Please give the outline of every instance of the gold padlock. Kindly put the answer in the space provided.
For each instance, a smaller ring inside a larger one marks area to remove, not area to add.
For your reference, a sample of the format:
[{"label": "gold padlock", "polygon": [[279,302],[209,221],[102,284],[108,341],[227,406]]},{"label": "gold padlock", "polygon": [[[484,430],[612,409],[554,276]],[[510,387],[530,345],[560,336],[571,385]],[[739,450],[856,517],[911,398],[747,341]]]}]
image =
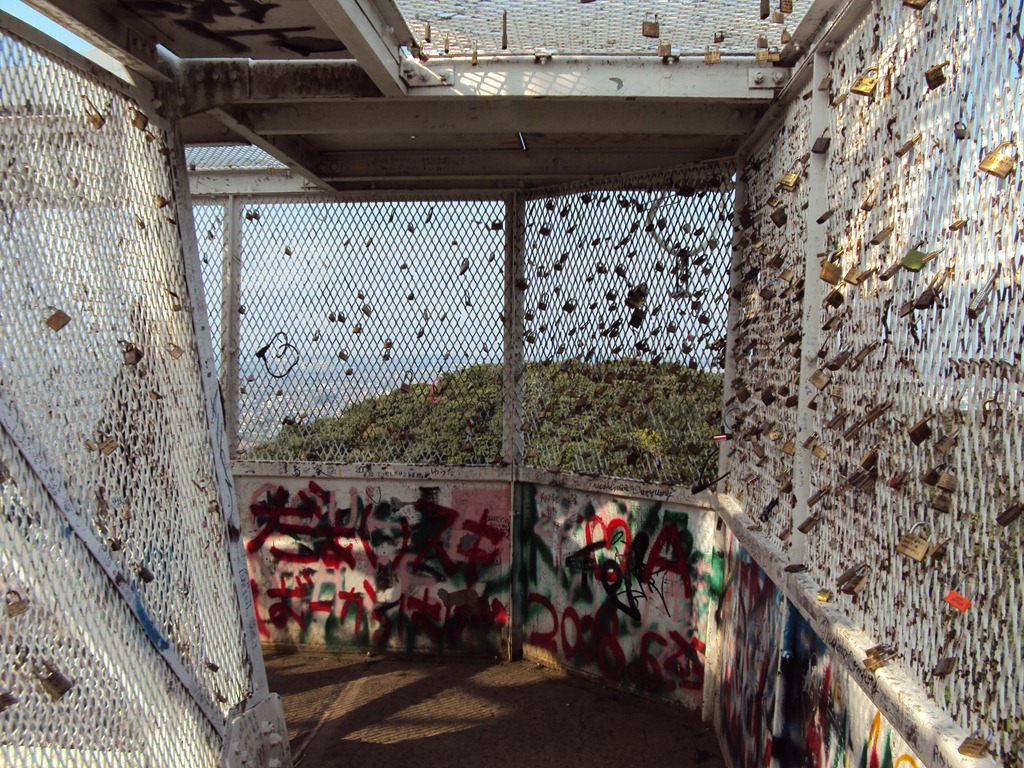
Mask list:
[{"label": "gold padlock", "polygon": [[826,373],[820,369],[817,369],[809,378],[809,382],[819,391],[824,389],[831,381],[831,377]]},{"label": "gold padlock", "polygon": [[783,174],[778,185],[784,190],[788,192],[795,191],[799,181],[799,173],[795,170],[790,170]]},{"label": "gold padlock", "polygon": [[672,53],[670,41],[661,41],[658,45],[658,51],[657,55],[660,57],[665,58],[671,57]]},{"label": "gold padlock", "polygon": [[862,74],[855,79],[853,84],[850,89],[850,92],[860,95],[870,97],[874,95],[878,82],[878,68],[875,66],[871,66]]},{"label": "gold padlock", "polygon": [[942,68],[950,63],[947,59],[946,61],[929,68],[925,72],[925,77],[927,86],[931,91],[946,83],[946,76]]},{"label": "gold padlock", "polygon": [[783,24],[785,21],[785,15],[780,11],[777,10],[772,12],[771,17],[771,22],[777,24]]},{"label": "gold padlock", "polygon": [[925,525],[922,521],[914,525],[907,534],[902,535],[896,549],[897,552],[917,562],[922,562],[927,555],[931,547],[929,540],[915,533],[916,529]]},{"label": "gold padlock", "polygon": [[974,737],[972,736],[965,739],[958,747],[958,752],[962,755],[975,758],[984,756],[988,751],[990,743],[987,739],[980,737]]},{"label": "gold padlock", "polygon": [[654,20],[652,21],[648,18],[651,14],[646,14],[645,18],[642,23],[642,36],[649,38],[656,38],[660,37],[660,23],[659,25],[657,14],[654,14]]},{"label": "gold padlock", "polygon": [[793,12],[793,0],[780,0],[779,9],[782,13],[789,14]]},{"label": "gold padlock", "polygon": [[838,285],[842,278],[842,270],[840,266],[828,260],[821,261],[821,269],[819,275],[820,279],[834,286]]},{"label": "gold padlock", "polygon": [[769,44],[767,36],[763,34],[758,34],[756,40],[756,49],[767,49]]},{"label": "gold padlock", "polygon": [[28,609],[28,602],[21,597],[20,593],[14,590],[7,590],[5,598],[5,613],[7,617],[11,618],[19,616],[25,613]]},{"label": "gold padlock", "polygon": [[916,10],[920,10],[927,6],[927,5],[930,0],[903,0],[903,6],[912,8]]},{"label": "gold padlock", "polygon": [[1001,142],[993,151],[989,152],[979,165],[979,169],[991,175],[1001,179],[1005,179],[1014,168],[1017,159],[1011,154],[1003,150],[1013,147],[1012,142]]},{"label": "gold padlock", "polygon": [[704,63],[710,65],[719,63],[721,59],[721,54],[717,45],[712,51],[712,47],[706,47],[704,58]]}]

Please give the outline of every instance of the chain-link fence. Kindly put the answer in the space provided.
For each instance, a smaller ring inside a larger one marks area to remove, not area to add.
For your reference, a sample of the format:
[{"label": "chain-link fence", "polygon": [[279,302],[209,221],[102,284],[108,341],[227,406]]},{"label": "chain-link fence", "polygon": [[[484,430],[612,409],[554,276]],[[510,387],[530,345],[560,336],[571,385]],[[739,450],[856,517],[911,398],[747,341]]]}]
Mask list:
[{"label": "chain-link fence", "polygon": [[[749,301],[749,321],[735,337],[737,376],[733,397],[744,399],[743,437],[751,438],[735,453],[729,487],[753,518],[764,514],[764,531],[781,541],[805,533],[798,561],[830,600],[879,643],[892,644],[898,666],[917,680],[963,729],[991,742],[993,751],[1006,766],[1022,765],[1024,710],[1021,592],[1024,587],[1024,553],[1020,521],[1024,507],[1024,403],[1022,399],[1022,282],[1020,126],[1024,117],[1017,11],[999,4],[931,5],[921,14],[898,2],[882,2],[844,41],[786,114],[776,143],[753,157],[745,170],[751,206],[744,261],[750,267],[737,301]],[[790,246],[805,239],[807,229],[824,245],[799,292],[808,325],[786,339],[796,290],[779,279],[785,269],[799,280],[801,267],[784,258],[774,263],[780,239]],[[784,174],[794,169],[798,186],[815,184],[802,211],[799,194],[780,189]],[[799,348],[810,368],[802,382],[780,361]],[[778,409],[782,386],[805,393],[800,408]],[[788,220],[773,221],[772,198],[788,206]],[[802,481],[805,504],[787,492]],[[807,157],[821,169],[806,179]]]},{"label": "chain-link fence", "polygon": [[307,199],[244,202],[240,207],[242,276],[239,298],[239,454],[248,458],[380,462],[484,464],[501,462],[501,428],[505,205],[494,201],[400,202],[347,202]]},{"label": "chain-link fence", "polygon": [[525,463],[532,466],[689,484],[716,470],[718,450],[712,436],[719,430],[732,224],[732,186],[727,168],[713,166],[671,176],[629,179],[617,186],[553,194],[526,204],[524,277],[518,282],[523,311]]},{"label": "chain-link fence", "polygon": [[218,369],[220,364],[222,338],[221,333],[223,302],[223,271],[226,251],[225,224],[226,211],[222,204],[212,203],[202,203],[193,206],[197,243],[209,320],[213,351]]},{"label": "chain-link fence", "polygon": [[0,230],[4,244],[0,290],[0,502],[0,587],[6,595],[0,625],[0,761],[5,765],[214,765],[220,750],[220,734],[229,711],[241,711],[254,691],[254,672],[262,663],[243,626],[254,621],[246,584],[236,578],[242,553],[231,560],[230,500],[210,391],[203,388],[210,364],[201,354],[191,296],[201,282],[184,260],[169,132],[156,114],[109,82],[55,58],[7,32],[0,32]]}]

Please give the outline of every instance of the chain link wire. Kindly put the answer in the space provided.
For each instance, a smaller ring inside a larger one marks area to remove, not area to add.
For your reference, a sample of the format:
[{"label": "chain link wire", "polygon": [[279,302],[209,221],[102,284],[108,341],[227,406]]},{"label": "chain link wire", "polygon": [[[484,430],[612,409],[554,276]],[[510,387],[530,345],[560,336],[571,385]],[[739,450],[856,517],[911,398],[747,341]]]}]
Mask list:
[{"label": "chain link wire", "polygon": [[[219,504],[210,433],[173,190],[168,135],[140,105],[111,86],[5,32],[0,34],[0,89],[5,101],[0,123],[0,221],[5,247],[1,284],[0,395],[5,431],[47,479],[47,491],[60,490],[63,523],[28,470],[12,471],[17,492],[4,485],[5,545],[0,556],[0,578],[5,588],[29,600],[30,615],[2,617],[3,684],[18,699],[0,713],[16,730],[3,729],[14,760],[36,762],[37,757],[13,744],[38,746],[53,765],[89,762],[80,754],[48,751],[83,744],[97,725],[97,739],[112,750],[94,761],[140,763],[115,754],[123,750],[152,755],[152,764],[212,764],[209,734],[193,723],[195,707],[224,716],[249,697],[253,662],[247,655],[235,582],[226,553],[230,536]],[[41,696],[25,665],[37,673],[47,661],[76,684],[66,698]],[[115,597],[76,537],[80,529],[132,604]],[[11,469],[21,460],[9,441],[3,454]],[[142,709],[128,707],[136,691],[152,699]],[[181,683],[166,682],[172,664]],[[197,703],[184,702],[183,682]]]},{"label": "chain link wire", "polygon": [[[806,350],[828,375],[811,416],[822,454],[810,460],[810,492],[826,491],[813,510],[821,519],[807,534],[804,564],[816,583],[834,593],[839,608],[879,643],[891,643],[900,655],[896,661],[968,732],[992,741],[992,752],[1004,765],[1018,767],[1024,759],[1024,654],[1020,599],[1024,586],[1024,543],[1013,513],[1024,500],[1024,403],[1022,399],[1022,274],[1020,145],[1024,106],[1015,11],[998,4],[932,5],[922,14],[886,1],[849,36],[831,57],[827,200],[811,201],[808,219],[834,209],[822,226],[839,281],[823,287],[826,300],[815,313],[825,341],[820,350]],[[798,98],[781,128],[779,142],[751,161],[747,170],[754,220],[752,240],[775,237],[768,204],[782,173],[810,149],[809,113]],[[740,361],[744,383],[790,383],[791,372],[775,365],[783,331],[791,302],[777,292],[752,305],[746,361]],[[736,455],[736,481],[729,485],[752,516],[782,490],[778,479],[793,459],[769,447],[766,461],[745,448]],[[751,247],[743,255],[762,269],[744,288],[744,296],[755,295],[789,265],[767,268],[774,244],[763,257]],[[755,391],[748,423],[776,419],[789,434],[798,415],[762,408]],[[982,162],[1002,150],[1016,169],[1004,179],[982,171]],[[842,575],[861,564],[867,577],[856,595],[837,589]],[[797,203],[782,236],[792,246],[802,241]],[[853,84],[877,66],[874,95],[851,94]],[[912,531],[927,542],[919,560],[907,552]],[[781,537],[786,515],[766,526],[766,534]]]},{"label": "chain link wire", "polygon": [[[659,43],[666,43],[682,54],[703,54],[708,46],[718,45],[724,55],[750,54],[756,49],[758,35],[766,35],[766,43],[781,49],[782,29],[793,32],[812,4],[807,0],[795,0],[785,15],[779,9],[785,4],[772,2],[775,13],[762,21],[756,4],[739,0],[722,0],[712,3],[653,0],[643,3],[552,3],[539,0],[522,0],[498,5],[480,0],[464,0],[451,7],[420,0],[399,0],[398,5],[427,56],[470,56],[475,49],[480,55],[531,55],[546,49],[558,55],[656,55]],[[503,44],[502,13],[507,12],[506,32],[507,44]],[[722,32],[722,40],[716,43],[718,33]]]},{"label": "chain link wire", "polygon": [[677,483],[693,483],[713,472],[718,451],[712,436],[719,431],[729,262],[731,249],[732,186],[730,169],[714,166],[678,174],[624,179],[603,188],[549,195],[527,203],[524,275],[517,285],[522,295],[526,368],[523,388],[525,463],[530,466]]},{"label": "chain link wire", "polygon": [[240,338],[239,453],[251,459],[286,459],[355,462],[490,464],[501,462],[502,332],[505,204],[493,201],[397,202],[343,202],[305,197],[302,201],[251,201],[241,205],[242,257]]}]

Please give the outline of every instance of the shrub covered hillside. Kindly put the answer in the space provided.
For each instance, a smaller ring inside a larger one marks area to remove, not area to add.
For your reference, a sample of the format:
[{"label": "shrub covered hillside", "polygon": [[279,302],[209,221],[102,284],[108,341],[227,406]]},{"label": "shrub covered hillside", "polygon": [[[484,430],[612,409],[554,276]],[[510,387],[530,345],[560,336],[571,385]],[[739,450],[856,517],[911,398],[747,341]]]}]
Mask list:
[{"label": "shrub covered hillside", "polygon": [[[688,484],[705,475],[717,451],[712,437],[719,422],[722,376],[693,370],[679,364],[620,360],[593,364],[570,361],[562,363],[528,363],[524,380],[526,465]],[[413,383],[351,405],[340,416],[284,425],[273,441],[251,448],[246,458],[424,464],[495,464],[501,461],[502,419],[502,381],[500,365],[478,365],[445,374],[443,384]]]}]

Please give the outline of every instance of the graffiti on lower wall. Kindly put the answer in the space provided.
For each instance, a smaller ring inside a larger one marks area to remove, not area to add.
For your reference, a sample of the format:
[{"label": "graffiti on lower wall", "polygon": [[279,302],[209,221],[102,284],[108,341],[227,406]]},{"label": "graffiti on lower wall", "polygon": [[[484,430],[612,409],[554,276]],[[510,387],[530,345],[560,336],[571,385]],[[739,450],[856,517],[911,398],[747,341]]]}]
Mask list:
[{"label": "graffiti on lower wall", "polygon": [[627,500],[610,496],[526,484],[521,486],[520,589],[523,601],[523,644],[528,653],[598,676],[614,684],[656,696],[697,704],[702,699],[708,602],[716,580],[715,558],[711,557],[711,513],[688,512],[651,501]]},{"label": "graffiti on lower wall", "polygon": [[725,592],[722,602],[722,676],[720,713],[722,742],[733,768],[790,768],[918,768],[923,765],[843,667],[832,659],[827,648],[803,615],[793,606],[730,533],[727,544]]},{"label": "graffiti on lower wall", "polygon": [[301,479],[246,482],[239,486],[242,510],[249,510],[244,538],[261,637],[266,641],[307,646],[438,652],[498,653],[508,621],[511,505],[507,485],[441,485],[425,487],[399,482],[357,487],[351,480]]},{"label": "graffiti on lower wall", "polygon": [[721,603],[720,625],[722,634],[721,663],[721,732],[723,745],[728,753],[733,768],[751,768],[769,765],[773,746],[772,733],[776,709],[776,688],[782,630],[781,593],[730,533],[727,544],[725,590]]}]

